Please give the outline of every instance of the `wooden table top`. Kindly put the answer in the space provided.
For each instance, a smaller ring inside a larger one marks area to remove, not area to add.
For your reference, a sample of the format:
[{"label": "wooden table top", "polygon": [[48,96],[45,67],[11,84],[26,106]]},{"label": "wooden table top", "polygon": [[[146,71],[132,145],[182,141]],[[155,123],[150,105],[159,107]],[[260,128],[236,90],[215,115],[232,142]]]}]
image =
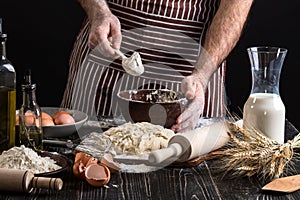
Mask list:
[{"label": "wooden table top", "polygon": [[[0,200],[27,199],[47,199],[51,200],[58,199],[106,199],[110,200],[119,199],[126,199],[130,200],[139,199],[143,200],[146,199],[178,200],[185,199],[197,200],[208,199],[239,199],[243,200],[248,199],[300,199],[300,190],[289,194],[269,192],[265,192],[261,190],[262,186],[259,180],[255,178],[240,178],[231,180],[224,178],[219,174],[214,172],[213,165],[214,160],[201,162],[199,165],[192,167],[166,167],[155,171],[144,173],[138,173],[118,172],[111,174],[111,180],[106,186],[100,187],[94,187],[90,185],[85,181],[80,180],[75,177],[70,169],[67,174],[62,177],[64,184],[62,190],[58,191],[43,189],[34,189],[32,193],[21,193],[5,192],[1,191],[0,196]],[[286,124],[286,140],[291,139],[299,132],[287,119]],[[300,163],[295,160],[295,167],[298,174],[300,170]],[[5,180],[1,180],[1,184],[5,184]]]}]

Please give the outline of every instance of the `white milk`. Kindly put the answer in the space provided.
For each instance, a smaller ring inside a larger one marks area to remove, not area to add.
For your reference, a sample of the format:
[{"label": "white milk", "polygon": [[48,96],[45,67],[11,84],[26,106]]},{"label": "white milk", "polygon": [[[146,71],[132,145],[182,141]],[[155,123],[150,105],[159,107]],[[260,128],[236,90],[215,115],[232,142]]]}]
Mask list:
[{"label": "white milk", "polygon": [[267,93],[255,93],[250,95],[244,106],[243,115],[243,123],[244,127],[253,127],[260,131],[268,137],[276,141],[281,144],[284,143],[285,119],[285,107],[279,95],[275,94]]}]

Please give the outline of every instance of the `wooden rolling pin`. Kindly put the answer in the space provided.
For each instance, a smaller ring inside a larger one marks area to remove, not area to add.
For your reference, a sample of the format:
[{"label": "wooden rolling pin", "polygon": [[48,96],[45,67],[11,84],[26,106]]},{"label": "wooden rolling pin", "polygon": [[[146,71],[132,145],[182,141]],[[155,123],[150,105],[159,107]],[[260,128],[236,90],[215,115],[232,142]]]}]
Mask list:
[{"label": "wooden rolling pin", "polygon": [[148,162],[152,164],[158,164],[162,163],[167,160],[171,160],[180,162],[184,162],[200,156],[204,155],[221,147],[225,145],[229,141],[229,137],[227,133],[228,130],[226,122],[218,122],[206,126],[182,133],[178,133],[173,136],[170,140],[167,148],[157,150],[150,153]]},{"label": "wooden rolling pin", "polygon": [[48,189],[61,190],[63,185],[63,181],[59,178],[39,177],[35,177],[33,172],[28,170],[9,169],[1,168],[0,169],[0,191],[26,192],[29,193],[34,189],[32,188],[44,188]]}]

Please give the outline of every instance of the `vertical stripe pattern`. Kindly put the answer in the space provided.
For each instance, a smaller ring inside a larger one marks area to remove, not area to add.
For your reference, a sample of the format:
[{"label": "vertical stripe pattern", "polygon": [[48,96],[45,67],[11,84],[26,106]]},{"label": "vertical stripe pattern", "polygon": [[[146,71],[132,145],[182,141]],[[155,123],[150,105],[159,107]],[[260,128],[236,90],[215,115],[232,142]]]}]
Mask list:
[{"label": "vertical stripe pattern", "polygon": [[[84,22],[73,48],[70,59],[70,65],[68,81],[61,106],[84,111],[92,117],[118,115],[119,113],[115,94],[121,90],[127,89],[150,88],[168,88],[176,91],[180,91],[180,83],[184,77],[191,74],[202,44],[205,35],[210,22],[217,9],[219,4],[219,0],[193,0],[189,1],[185,0],[112,0],[108,2],[111,11],[120,19],[122,30],[122,40],[121,51],[129,56],[135,51],[140,53],[145,68],[145,72],[140,76],[135,77],[127,74],[122,68],[120,60],[114,60],[101,56],[97,49],[91,50],[88,48],[87,43],[90,25],[87,19]],[[205,108],[203,115],[205,117],[220,117],[225,115],[225,90],[224,86],[225,78],[225,61],[212,76],[207,88]]]}]

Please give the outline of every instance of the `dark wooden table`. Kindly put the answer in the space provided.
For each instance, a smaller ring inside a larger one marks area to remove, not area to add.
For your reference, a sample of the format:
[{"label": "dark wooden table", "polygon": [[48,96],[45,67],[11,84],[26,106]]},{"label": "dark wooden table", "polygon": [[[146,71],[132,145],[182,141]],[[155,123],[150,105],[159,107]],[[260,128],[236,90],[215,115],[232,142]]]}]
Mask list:
[{"label": "dark wooden table", "polygon": [[[119,172],[112,174],[110,182],[104,187],[92,187],[86,182],[78,179],[73,175],[71,169],[63,178],[64,184],[61,191],[56,191],[44,189],[35,189],[31,194],[23,193],[1,192],[0,199],[5,199],[9,200],[18,199],[47,199],[51,200],[58,199],[106,199],[110,200],[117,199],[126,199],[130,200],[139,199],[143,200],[147,199],[151,199],[155,200],[160,199],[174,200],[189,199],[193,200],[214,199],[239,199],[243,200],[248,199],[300,199],[300,190],[289,194],[266,192],[261,191],[262,185],[256,178],[240,178],[232,180],[222,179],[220,174],[216,174],[211,167],[214,161],[205,161],[194,167],[183,168],[167,167],[156,171],[145,173],[135,173]],[[294,126],[288,121],[286,121],[286,139],[292,139],[298,132]],[[295,165],[298,174],[300,170],[300,164],[296,160]],[[0,184],[5,184],[5,180],[1,180]]]}]

